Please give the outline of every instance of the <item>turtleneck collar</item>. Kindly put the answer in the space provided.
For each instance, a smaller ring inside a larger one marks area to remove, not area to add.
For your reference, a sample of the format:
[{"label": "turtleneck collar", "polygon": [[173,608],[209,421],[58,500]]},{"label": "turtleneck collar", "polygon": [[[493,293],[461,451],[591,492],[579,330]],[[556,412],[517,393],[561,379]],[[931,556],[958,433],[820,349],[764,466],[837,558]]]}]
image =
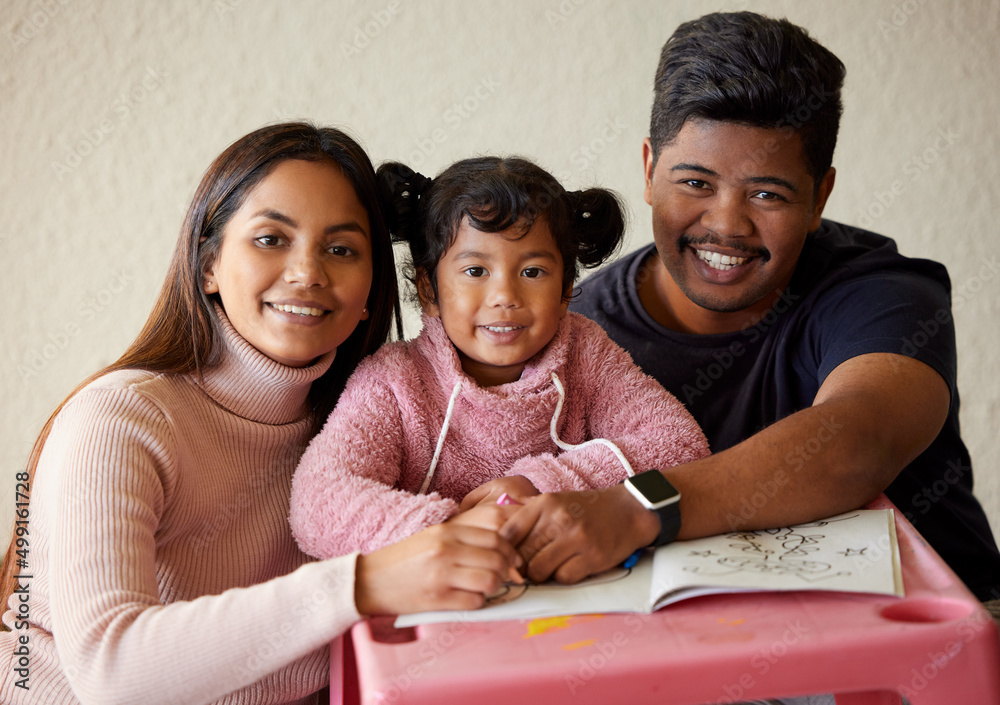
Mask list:
[{"label": "turtleneck collar", "polygon": [[238,416],[255,422],[273,425],[287,424],[300,419],[305,412],[304,406],[311,384],[328,370],[336,356],[336,350],[327,353],[310,366],[298,368],[286,366],[271,359],[255,348],[235,330],[222,308],[216,305],[222,349],[220,364],[203,372],[203,389],[216,402]]}]

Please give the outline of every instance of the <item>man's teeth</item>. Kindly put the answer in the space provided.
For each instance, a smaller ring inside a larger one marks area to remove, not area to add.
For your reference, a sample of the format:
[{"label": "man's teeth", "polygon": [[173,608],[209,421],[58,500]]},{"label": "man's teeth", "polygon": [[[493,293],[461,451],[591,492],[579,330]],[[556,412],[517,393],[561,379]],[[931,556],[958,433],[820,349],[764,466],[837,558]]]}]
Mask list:
[{"label": "man's teeth", "polygon": [[324,310],[310,307],[302,307],[289,305],[275,304],[270,304],[274,309],[281,311],[296,314],[310,316],[323,316]]},{"label": "man's teeth", "polygon": [[713,268],[725,271],[730,269],[747,261],[748,258],[725,255],[715,252],[711,252],[703,250],[696,250],[698,258],[705,262]]}]

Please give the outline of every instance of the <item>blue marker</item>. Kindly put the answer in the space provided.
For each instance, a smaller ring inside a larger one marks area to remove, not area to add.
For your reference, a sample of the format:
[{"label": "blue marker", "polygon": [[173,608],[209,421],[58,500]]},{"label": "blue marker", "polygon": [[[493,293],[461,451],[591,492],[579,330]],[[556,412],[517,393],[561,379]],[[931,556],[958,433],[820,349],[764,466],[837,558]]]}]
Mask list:
[{"label": "blue marker", "polygon": [[639,549],[634,552],[626,559],[622,565],[623,568],[628,569],[634,568],[638,562],[642,554],[643,549]]}]

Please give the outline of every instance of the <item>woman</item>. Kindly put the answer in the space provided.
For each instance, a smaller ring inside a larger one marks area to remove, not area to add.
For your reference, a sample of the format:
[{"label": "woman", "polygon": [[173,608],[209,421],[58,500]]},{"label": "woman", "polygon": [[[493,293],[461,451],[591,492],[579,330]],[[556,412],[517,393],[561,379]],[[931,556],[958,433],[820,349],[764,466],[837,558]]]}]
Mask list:
[{"label": "woman", "polygon": [[30,554],[13,542],[4,563],[7,632],[0,635],[3,703],[305,702],[329,680],[327,644],[363,615],[478,606],[505,579],[517,557],[491,529],[503,519],[497,511],[463,517],[366,556],[352,555],[306,564],[286,525],[291,476],[301,451],[332,407],[357,362],[384,342],[399,311],[391,245],[377,205],[374,171],[364,151],[341,131],[287,123],[257,130],[232,144],[208,169],[190,206],[160,297],[141,334],[120,359],[79,386],[48,421],[29,459],[30,507],[17,519],[28,531]]}]

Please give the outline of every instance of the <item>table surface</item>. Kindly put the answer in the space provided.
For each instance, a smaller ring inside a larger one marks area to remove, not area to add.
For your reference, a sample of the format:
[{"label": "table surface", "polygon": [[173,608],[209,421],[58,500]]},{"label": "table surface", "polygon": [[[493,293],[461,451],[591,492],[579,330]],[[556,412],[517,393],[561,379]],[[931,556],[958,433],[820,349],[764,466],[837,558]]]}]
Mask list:
[{"label": "table surface", "polygon": [[[352,629],[352,658],[356,661],[358,697],[362,703],[435,704],[445,702],[507,705],[518,701],[550,705],[617,702],[692,705],[758,698],[836,692],[838,703],[893,703],[899,698],[866,694],[875,691],[902,693],[915,705],[965,703],[1000,704],[1000,642],[993,619],[899,512],[895,513],[905,597],[811,591],[712,595],[675,603],[652,614],[576,615],[533,620],[425,625],[410,629],[394,629],[390,621],[368,620]],[[869,508],[892,508],[883,497]]]}]

